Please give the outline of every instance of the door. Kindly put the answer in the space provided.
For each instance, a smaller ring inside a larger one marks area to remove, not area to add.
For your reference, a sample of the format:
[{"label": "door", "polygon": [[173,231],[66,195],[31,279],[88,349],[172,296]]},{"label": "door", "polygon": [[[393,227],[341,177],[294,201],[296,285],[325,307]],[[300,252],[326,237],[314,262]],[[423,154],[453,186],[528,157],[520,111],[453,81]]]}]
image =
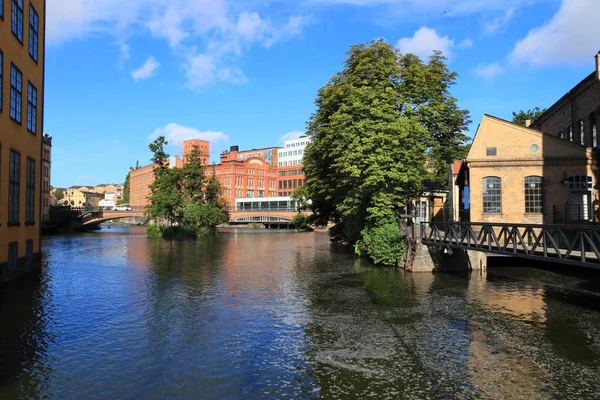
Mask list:
[{"label": "door", "polygon": [[415,222],[418,226],[421,222],[427,222],[427,202],[423,200],[417,200],[415,203]]},{"label": "door", "polygon": [[569,221],[586,221],[590,220],[590,195],[589,191],[569,191],[568,211],[567,215]]}]

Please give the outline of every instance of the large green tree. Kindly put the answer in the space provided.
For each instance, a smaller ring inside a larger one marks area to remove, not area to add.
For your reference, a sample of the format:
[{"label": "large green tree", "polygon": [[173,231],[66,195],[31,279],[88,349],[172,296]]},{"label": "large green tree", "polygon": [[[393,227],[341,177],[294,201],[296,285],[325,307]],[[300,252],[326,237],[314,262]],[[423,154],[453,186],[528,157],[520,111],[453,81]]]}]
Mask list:
[{"label": "large green tree", "polygon": [[414,54],[405,54],[397,56],[400,66],[399,89],[402,100],[400,111],[407,116],[415,116],[426,131],[421,140],[425,147],[428,155],[428,179],[443,184],[448,181],[448,166],[455,160],[464,158],[464,144],[469,138],[464,133],[471,121],[467,110],[463,110],[458,107],[457,100],[450,94],[450,89],[455,83],[458,75],[448,69],[445,58],[440,51],[434,51],[426,63]]},{"label": "large green tree", "polygon": [[540,107],[536,107],[527,111],[521,110],[517,112],[512,112],[513,118],[512,122],[519,125],[524,126],[526,125],[526,121],[529,120],[532,122],[534,121],[542,114],[547,110],[538,108]]},{"label": "large green tree", "polygon": [[[337,223],[331,238],[357,245],[357,252],[366,254],[375,261],[390,264],[399,262],[403,246],[397,246],[392,242],[402,237],[397,220],[410,200],[422,192],[422,180],[447,174],[449,164],[457,155],[466,138],[463,132],[469,121],[467,112],[459,109],[449,90],[457,76],[448,70],[440,53],[435,52],[427,64],[414,55],[401,55],[390,45],[380,40],[351,47],[343,68],[318,93],[316,101],[317,109],[307,124],[307,134],[313,139],[307,148],[304,159],[304,169],[306,176],[306,193],[317,224]],[[426,170],[426,157],[434,167],[429,175]]]}]

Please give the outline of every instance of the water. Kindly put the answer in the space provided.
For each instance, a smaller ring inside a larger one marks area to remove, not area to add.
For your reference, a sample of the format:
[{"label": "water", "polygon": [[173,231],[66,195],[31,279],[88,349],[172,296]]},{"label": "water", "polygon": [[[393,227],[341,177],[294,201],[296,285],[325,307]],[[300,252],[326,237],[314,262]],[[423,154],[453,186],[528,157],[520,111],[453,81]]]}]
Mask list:
[{"label": "water", "polygon": [[324,234],[269,231],[229,231],[203,241],[175,242],[147,238],[141,228],[116,228],[82,235],[53,237],[45,240],[45,264],[40,275],[0,288],[0,399],[39,398],[82,399],[258,399],[262,398],[417,399],[588,399],[600,398],[600,297],[596,275],[572,276],[528,268],[490,269],[486,275],[408,274],[392,269],[375,268],[351,255],[333,252]]}]

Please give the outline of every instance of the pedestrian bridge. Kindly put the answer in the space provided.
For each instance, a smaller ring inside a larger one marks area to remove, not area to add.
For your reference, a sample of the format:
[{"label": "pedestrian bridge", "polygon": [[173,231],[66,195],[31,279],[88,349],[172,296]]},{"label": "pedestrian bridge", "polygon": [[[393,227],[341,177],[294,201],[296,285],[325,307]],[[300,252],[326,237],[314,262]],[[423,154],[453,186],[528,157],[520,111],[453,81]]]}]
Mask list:
[{"label": "pedestrian bridge", "polygon": [[600,226],[592,225],[540,225],[495,223],[457,222],[436,222],[432,223],[420,223],[420,235],[421,241],[424,245],[445,248],[452,248],[483,252],[544,261],[575,265],[600,269]]},{"label": "pedestrian bridge", "polygon": [[272,211],[266,210],[258,210],[254,211],[236,211],[230,212],[230,216],[229,223],[275,223],[290,224],[297,213],[295,210],[276,210]]}]

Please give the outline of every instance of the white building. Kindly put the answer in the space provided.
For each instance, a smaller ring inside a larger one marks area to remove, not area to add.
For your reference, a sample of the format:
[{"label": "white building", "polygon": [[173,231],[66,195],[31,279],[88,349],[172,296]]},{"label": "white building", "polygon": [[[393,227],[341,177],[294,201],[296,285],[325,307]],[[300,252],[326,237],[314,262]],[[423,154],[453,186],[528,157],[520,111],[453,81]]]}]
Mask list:
[{"label": "white building", "polygon": [[103,199],[99,201],[99,207],[102,208],[112,209],[116,204],[115,200],[115,196],[114,192],[110,192],[105,194]]},{"label": "white building", "polygon": [[284,147],[279,149],[278,150],[278,166],[282,167],[298,165],[302,165],[304,163],[302,161],[306,147],[310,140],[307,136],[302,136],[299,138],[285,141]]}]

